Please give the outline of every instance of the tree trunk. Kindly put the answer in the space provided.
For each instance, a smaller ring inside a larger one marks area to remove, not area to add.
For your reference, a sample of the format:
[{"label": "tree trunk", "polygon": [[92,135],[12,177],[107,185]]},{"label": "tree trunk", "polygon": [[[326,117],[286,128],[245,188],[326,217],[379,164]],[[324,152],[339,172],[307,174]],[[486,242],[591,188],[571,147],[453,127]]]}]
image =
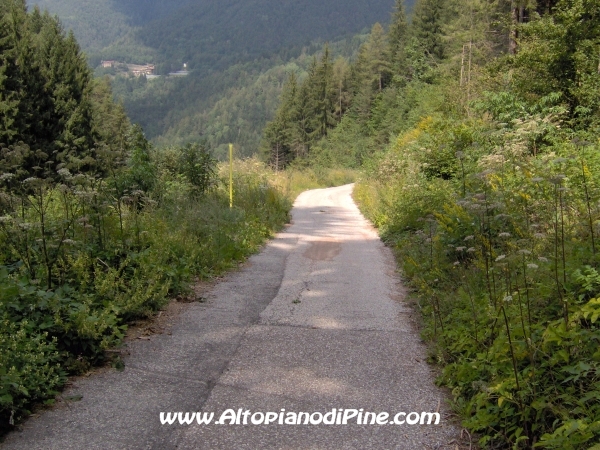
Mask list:
[{"label": "tree trunk", "polygon": [[517,28],[519,21],[519,9],[517,5],[515,0],[511,0],[511,20],[509,34],[509,45],[508,50],[509,54],[514,55],[516,54],[517,46]]}]

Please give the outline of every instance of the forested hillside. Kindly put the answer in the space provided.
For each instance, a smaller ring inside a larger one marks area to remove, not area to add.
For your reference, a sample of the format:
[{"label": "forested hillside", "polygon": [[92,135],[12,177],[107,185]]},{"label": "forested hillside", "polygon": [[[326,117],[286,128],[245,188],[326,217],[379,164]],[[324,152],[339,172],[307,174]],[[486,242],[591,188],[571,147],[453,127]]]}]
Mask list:
[{"label": "forested hillside", "polygon": [[195,298],[188,285],[198,278],[220,273],[254,251],[287,220],[289,203],[280,190],[274,188],[263,165],[249,163],[236,170],[234,208],[230,208],[229,197],[210,149],[203,142],[156,151],[146,139],[141,128],[131,124],[122,107],[114,102],[110,86],[105,80],[95,80],[73,35],[65,33],[57,20],[36,10],[28,13],[22,0],[0,0],[0,435],[19,422],[39,402],[50,404],[70,374],[86,373],[94,364],[110,362],[119,369],[124,363],[106,350],[120,343],[130,322],[153,315],[174,296]]},{"label": "forested hillside", "polygon": [[400,0],[389,31],[376,24],[355,61],[333,61],[326,51],[312,64],[305,80],[288,77],[277,114],[264,131],[263,153],[273,166],[360,167],[364,173],[353,194],[365,214],[376,224],[387,243],[394,248],[424,320],[424,335],[431,344],[431,360],[444,369],[438,382],[452,389],[455,410],[475,439],[485,448],[600,449],[600,158],[600,2],[596,0],[552,0],[533,2],[470,0],[417,0],[410,22]]},{"label": "forested hillside", "polygon": [[[237,0],[182,0],[166,2],[133,0],[118,2],[103,0],[93,2],[69,0],[40,0],[32,2],[60,16],[67,28],[72,28],[95,64],[100,59],[124,59],[127,63],[150,62],[158,65],[160,74],[179,69],[185,61],[190,68],[206,73],[216,70],[222,70],[234,64],[251,60],[259,56],[268,56],[273,52],[292,47],[300,49],[314,40],[326,40],[353,35],[377,21],[388,21],[393,0],[374,0],[369,2],[340,0],[325,2],[306,0],[291,2],[264,0],[249,2]],[[139,61],[138,49],[149,48],[155,52],[155,61]],[[124,33],[123,24],[131,28]],[[125,48],[130,54],[122,52]]]},{"label": "forested hillside", "polygon": [[[263,128],[274,115],[283,84],[292,72],[300,79],[304,79],[314,56],[322,50],[322,44],[313,44],[304,48],[300,55],[287,61],[278,55],[232,66],[224,70],[203,76],[194,72],[184,79],[164,78],[148,81],[144,78],[136,79],[121,77],[115,78],[112,83],[116,96],[123,99],[126,110],[144,129],[147,135],[159,146],[178,145],[205,138],[215,150],[215,156],[221,157],[227,153],[228,143],[235,142],[238,156],[250,156],[256,154],[259,147]],[[359,35],[330,44],[334,55],[350,58],[357,52],[366,35]]]},{"label": "forested hillside", "polygon": [[[150,139],[159,144],[192,142],[204,137],[224,150],[229,140],[238,143],[244,155],[257,153],[260,132],[267,120],[273,117],[285,70],[294,70],[301,77],[308,64],[306,56],[317,52],[313,42],[340,41],[332,51],[350,58],[360,44],[353,36],[377,21],[388,23],[393,0],[320,2],[312,0],[289,2],[266,0],[251,2],[236,0],[183,0],[168,2],[129,0],[121,2],[109,1],[37,0],[32,3],[59,16],[67,29],[72,29],[86,52],[92,66],[99,66],[101,59],[128,63],[155,63],[159,75],[181,69],[185,62],[192,73],[184,79],[160,79],[147,83],[143,80],[115,79],[115,94],[122,99],[131,121],[142,125]],[[223,104],[233,106],[224,113]],[[112,72],[99,70],[98,76]]]}]

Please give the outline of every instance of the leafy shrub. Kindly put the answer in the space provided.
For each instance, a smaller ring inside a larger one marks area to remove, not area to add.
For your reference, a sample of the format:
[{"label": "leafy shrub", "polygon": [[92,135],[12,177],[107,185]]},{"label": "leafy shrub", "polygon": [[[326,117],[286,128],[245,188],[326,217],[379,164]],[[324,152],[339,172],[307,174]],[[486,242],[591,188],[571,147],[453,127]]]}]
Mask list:
[{"label": "leafy shrub", "polygon": [[6,424],[11,414],[14,421],[24,416],[31,404],[52,397],[64,382],[67,373],[80,373],[105,360],[104,350],[119,344],[130,321],[151,315],[166,304],[169,296],[186,295],[195,277],[209,277],[220,273],[257,250],[270,235],[287,221],[290,202],[270,181],[271,171],[257,161],[236,163],[234,208],[230,209],[227,184],[217,178],[214,162],[203,148],[189,146],[183,149],[172,149],[161,155],[151,150],[138,130],[134,135],[138,149],[128,166],[115,170],[103,183],[86,176],[73,176],[67,170],[61,173],[63,184],[57,185],[39,179],[32,194],[24,194],[5,181],[2,193],[6,200],[0,227],[0,319],[0,344],[7,349],[0,358],[0,421]]},{"label": "leafy shrub", "polygon": [[[492,448],[587,448],[600,443],[599,372],[600,317],[597,233],[599,189],[596,155],[582,139],[565,140],[556,122],[548,121],[543,139],[529,133],[536,128],[515,120],[510,128],[494,122],[451,122],[428,120],[398,139],[361,180],[354,195],[363,211],[372,219],[398,254],[404,273],[416,293],[425,318],[424,335],[432,341],[431,357],[444,366],[440,382],[452,388],[456,408],[464,418],[464,425],[481,435],[480,444]],[[450,164],[450,152],[442,158],[420,150],[440,141],[456,152]],[[452,176],[446,176],[443,167],[454,167]],[[491,98],[493,105],[503,100]]]}]

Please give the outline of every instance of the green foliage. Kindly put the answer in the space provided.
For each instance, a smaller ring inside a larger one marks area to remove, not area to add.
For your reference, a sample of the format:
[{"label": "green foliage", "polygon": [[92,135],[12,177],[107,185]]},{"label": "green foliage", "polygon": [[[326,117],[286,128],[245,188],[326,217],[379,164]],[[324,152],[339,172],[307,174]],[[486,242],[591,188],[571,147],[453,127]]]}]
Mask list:
[{"label": "green foliage", "polygon": [[[56,349],[56,338],[50,339],[47,332],[37,330],[26,320],[16,324],[3,315],[0,325],[0,346],[2,350],[0,357],[0,415],[4,423],[0,429],[4,429],[7,425],[15,423],[21,419],[25,406],[34,401],[42,401],[53,396],[66,380],[66,375],[59,363],[61,359],[59,353]],[[3,279],[0,283],[0,288],[5,293],[7,288]]]},{"label": "green foliage", "polygon": [[[30,181],[25,184],[37,183],[33,194],[22,194],[5,183],[0,193],[5,200],[0,225],[0,315],[4,318],[7,340],[16,326],[19,331],[15,352],[31,352],[25,342],[36,342],[36,353],[22,355],[23,362],[10,352],[0,369],[10,374],[0,385],[11,397],[4,394],[0,417],[4,424],[12,414],[15,420],[24,415],[28,404],[51,396],[64,381],[65,372],[78,373],[105,359],[104,350],[120,343],[128,320],[150,316],[165,305],[169,296],[185,294],[196,276],[207,277],[221,273],[258,249],[267,238],[286,221],[290,203],[268,180],[270,172],[258,162],[235,170],[235,208],[230,210],[225,180],[218,180],[214,163],[206,148],[199,146],[172,148],[164,153],[155,153],[135,128],[131,135],[132,149],[129,163],[104,180],[74,176],[63,170],[63,182],[59,185]],[[21,377],[24,387],[13,393],[11,377]],[[20,368],[33,363],[40,365],[26,370]],[[13,180],[5,173],[4,180]]]},{"label": "green foliage", "polygon": [[422,50],[427,54],[439,59],[443,58],[444,54],[443,37],[443,13],[447,2],[438,0],[417,0],[415,4],[413,16],[410,29],[412,37],[414,37]]},{"label": "green foliage", "polygon": [[[597,134],[598,6],[595,1],[523,2],[418,2],[413,20],[404,33],[401,11],[395,14],[399,23],[391,27],[389,62],[398,71],[381,92],[352,90],[351,106],[337,126],[312,146],[309,163],[316,166],[341,164],[364,169],[353,196],[363,211],[379,228],[383,238],[396,252],[405,277],[412,288],[424,319],[423,335],[431,343],[431,360],[443,366],[439,382],[452,389],[455,409],[485,448],[525,448],[586,449],[600,446],[600,346],[600,285],[598,248],[600,185],[599,143]],[[356,81],[364,71],[369,54],[363,50],[350,69]],[[514,49],[514,56],[501,54]]]},{"label": "green foliage", "polygon": [[[283,90],[282,101],[273,121],[267,124],[265,129],[263,146],[265,155],[270,164],[278,170],[282,169],[294,159],[308,154],[312,145],[326,134],[336,123],[336,101],[338,97],[334,75],[334,69],[328,45],[325,45],[320,60],[314,57],[305,80],[300,85],[295,74],[291,74]],[[339,77],[343,78],[345,73],[338,73]]]},{"label": "green foliage", "polygon": [[201,195],[206,193],[212,186],[216,174],[215,170],[216,161],[211,155],[205,144],[189,144],[180,150],[181,155],[179,159],[180,173],[186,177],[195,190],[196,194]]},{"label": "green foliage", "polygon": [[[231,66],[224,70],[216,70],[210,74],[192,72],[186,78],[131,79],[116,77],[112,82],[117,96],[122,98],[126,108],[136,122],[142,125],[148,137],[161,146],[184,145],[192,141],[206,139],[209,146],[215,149],[215,156],[222,161],[228,152],[228,143],[234,142],[239,156],[248,157],[257,153],[262,137],[262,131],[268,121],[275,117],[282,88],[291,74],[295,74],[299,82],[305,78],[314,56],[319,52],[323,44],[312,44],[298,52],[299,56],[289,59],[283,59],[277,55]],[[362,41],[362,35],[331,44],[332,55],[352,55]]]},{"label": "green foliage", "polygon": [[114,103],[107,81],[93,81],[73,36],[64,34],[58,21],[36,10],[27,14],[22,1],[0,0],[0,72],[2,120],[0,151],[0,373],[0,434],[5,432],[26,415],[33,404],[51,399],[65,383],[67,374],[78,374],[107,359],[104,351],[120,343],[130,320],[153,315],[174,295],[186,295],[196,277],[208,277],[228,269],[254,251],[286,221],[290,204],[286,197],[268,181],[269,169],[257,163],[235,174],[235,207],[230,210],[227,188],[217,174],[216,163],[207,144],[172,147],[161,153],[153,148],[139,126],[131,126],[122,106]]},{"label": "green foliage", "polygon": [[[111,0],[84,1],[74,0],[32,0],[33,4],[58,15],[68,29],[72,29],[85,51],[92,66],[97,67],[102,60],[115,60],[126,63],[155,64],[158,73],[164,75],[187,64],[192,73],[183,79],[153,80],[147,83],[117,78],[114,86],[116,94],[122,97],[127,111],[133,122],[140,124],[153,142],[164,146],[183,145],[206,137],[219,156],[229,142],[235,142],[243,151],[244,157],[258,153],[263,128],[274,116],[281,87],[289,72],[288,64],[296,63],[305,71],[309,65],[294,60],[316,53],[325,41],[347,39],[338,47],[351,47],[338,51],[332,47],[332,54],[352,55],[355,45],[352,36],[376,22],[387,23],[391,0],[378,0],[367,3],[357,0],[283,2],[268,0],[249,2],[238,0],[151,1],[131,0],[115,2]],[[320,42],[316,48],[312,42]]]}]

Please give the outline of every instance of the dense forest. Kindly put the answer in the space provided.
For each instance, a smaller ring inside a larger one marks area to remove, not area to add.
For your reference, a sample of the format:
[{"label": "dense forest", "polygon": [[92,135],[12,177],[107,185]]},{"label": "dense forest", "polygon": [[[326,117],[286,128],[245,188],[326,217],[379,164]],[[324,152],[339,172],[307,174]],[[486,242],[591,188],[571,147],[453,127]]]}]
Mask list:
[{"label": "dense forest", "polygon": [[263,155],[275,169],[300,166],[361,168],[363,174],[355,189],[354,198],[396,253],[404,276],[423,315],[425,336],[431,345],[430,358],[443,369],[438,382],[452,389],[454,410],[484,448],[600,449],[600,152],[600,2],[596,0],[521,1],[513,0],[417,0],[411,20],[398,0],[390,29],[375,25],[354,61],[334,60],[326,47],[312,62],[305,80],[289,75],[276,116],[264,130]]},{"label": "dense forest", "polygon": [[195,298],[189,286],[197,278],[220,273],[257,249],[269,235],[286,221],[290,202],[271,184],[266,168],[248,163],[236,169],[234,208],[230,208],[228,195],[209,147],[202,142],[155,151],[138,125],[131,125],[123,108],[115,102],[108,82],[95,79],[72,33],[66,34],[58,20],[35,9],[28,13],[23,0],[0,0],[0,349],[0,435],[19,421],[39,402],[51,404],[70,374],[85,373],[94,364],[109,363],[120,369],[124,363],[106,350],[120,344],[129,322],[152,315],[174,296]]},{"label": "dense forest", "polygon": [[[159,74],[181,69],[185,62],[191,71],[189,76],[181,79],[163,78],[149,82],[119,77],[112,79],[114,94],[122,101],[131,120],[143,127],[148,138],[158,145],[183,144],[206,138],[220,157],[230,141],[237,142],[242,155],[254,154],[258,149],[261,131],[267,120],[272,119],[287,71],[294,71],[301,79],[309,63],[306,55],[313,56],[326,40],[333,40],[332,53],[350,58],[363,41],[354,35],[377,21],[388,22],[393,0],[316,2],[312,0],[298,2],[219,0],[182,0],[167,2],[130,0],[119,2],[112,1],[36,0],[34,4],[59,16],[67,28],[72,29],[87,55],[92,67],[97,67],[101,60],[115,60],[126,63],[154,63]],[[98,69],[95,76],[114,75],[111,70]]]},{"label": "dense forest", "polygon": [[[353,35],[377,21],[387,21],[393,0],[375,0],[370,2],[337,0],[323,3],[312,0],[297,2],[283,2],[271,0],[248,2],[237,0],[180,0],[167,2],[131,0],[117,2],[106,0],[80,2],[75,0],[39,0],[32,3],[63,19],[66,27],[73,30],[92,61],[92,66],[96,66],[100,59],[118,59],[128,63],[155,63],[162,75],[179,68],[185,61],[189,68],[205,73],[226,68],[240,62],[247,62],[261,56],[270,56],[273,52],[292,47],[301,48],[316,39],[327,40]],[[140,60],[144,53],[144,49],[153,49],[155,61]]]},{"label": "dense forest", "polygon": [[[297,57],[276,54],[269,58],[260,58],[250,62],[233,65],[225,70],[202,76],[195,71],[185,78],[164,78],[154,79],[118,77],[112,80],[113,91],[118,98],[122,99],[125,109],[144,129],[148,138],[159,146],[180,145],[203,138],[207,140],[215,152],[215,157],[222,158],[227,152],[227,143],[236,142],[238,156],[250,156],[256,154],[260,144],[262,130],[268,121],[274,116],[283,85],[291,72],[301,79],[305,77],[312,61],[312,57],[320,51],[322,44],[315,43],[302,49]],[[331,44],[332,54],[352,59],[367,35],[358,35]],[[96,71],[100,76],[103,71]]]}]

